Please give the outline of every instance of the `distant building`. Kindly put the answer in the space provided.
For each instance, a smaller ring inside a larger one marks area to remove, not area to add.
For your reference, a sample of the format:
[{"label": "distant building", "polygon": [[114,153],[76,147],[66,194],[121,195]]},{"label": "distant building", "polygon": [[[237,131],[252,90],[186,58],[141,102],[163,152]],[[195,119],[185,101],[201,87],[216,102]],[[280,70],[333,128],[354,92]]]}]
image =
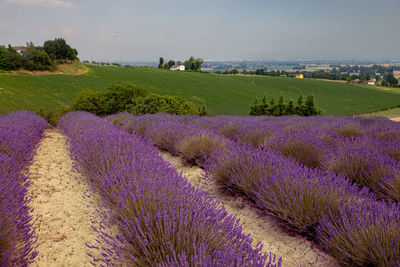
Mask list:
[{"label": "distant building", "polygon": [[175,71],[177,70],[182,71],[186,70],[185,69],[185,66],[183,65],[174,65],[169,69]]},{"label": "distant building", "polygon": [[368,81],[368,85],[375,85],[376,84],[376,80],[377,79],[373,78]]},{"label": "distant building", "polygon": [[361,81],[359,79],[356,79],[349,82],[352,84],[357,84]]},{"label": "distant building", "polygon": [[302,74],[296,74],[296,78],[300,79],[304,79],[304,75]]},{"label": "distant building", "polygon": [[26,51],[26,47],[24,46],[14,46],[16,47],[12,47],[15,51],[21,55],[24,55]]}]

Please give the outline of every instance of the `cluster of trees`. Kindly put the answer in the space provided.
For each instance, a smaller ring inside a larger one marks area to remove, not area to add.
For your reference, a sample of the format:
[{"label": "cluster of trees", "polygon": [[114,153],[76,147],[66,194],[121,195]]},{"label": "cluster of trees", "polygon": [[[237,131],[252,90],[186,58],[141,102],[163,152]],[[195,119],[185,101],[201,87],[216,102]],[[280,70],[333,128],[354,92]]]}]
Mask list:
[{"label": "cluster of trees", "polygon": [[382,81],[381,85],[383,86],[398,87],[399,83],[399,81],[394,77],[393,73],[389,73],[385,75]]},{"label": "cluster of trees", "polygon": [[44,42],[43,48],[52,60],[76,60],[78,54],[77,50],[69,46],[63,38],[57,38],[54,40],[48,40]]},{"label": "cluster of trees", "polygon": [[95,92],[89,89],[86,89],[75,94],[74,98],[70,107],[70,110],[76,111],[78,110],[90,112],[100,116],[104,116],[118,113],[119,112],[129,112],[135,114],[152,114],[162,112],[180,115],[196,114],[199,115],[206,115],[207,112],[204,106],[200,111],[192,102],[187,101],[180,97],[174,96],[163,96],[155,94],[149,94],[146,89],[136,86],[109,85],[106,92]]},{"label": "cluster of trees", "polygon": [[57,64],[57,60],[73,60],[77,59],[77,50],[72,48],[66,43],[64,39],[60,38],[58,39],[46,41],[43,46],[36,46],[31,42],[26,44],[26,51],[22,55],[18,53],[9,44],[8,47],[0,46],[0,69],[5,70],[14,70],[22,68],[29,70],[53,70]]},{"label": "cluster of trees", "polygon": [[46,52],[40,47],[34,46],[32,42],[27,45],[25,53],[21,55],[14,50],[10,45],[6,48],[0,45],[0,69],[5,70],[16,70],[22,68],[29,70],[51,70],[54,68],[54,64]]},{"label": "cluster of trees", "polygon": [[195,59],[192,55],[190,58],[182,63],[181,61],[170,60],[167,62],[165,62],[163,57],[160,57],[159,59],[159,63],[158,68],[161,69],[170,69],[172,66],[177,65],[184,65],[186,70],[200,71],[203,63],[204,62],[203,59],[199,58]]},{"label": "cluster of trees", "polygon": [[311,95],[307,96],[305,101],[303,100],[305,96],[301,95],[299,96],[295,104],[293,100],[291,100],[286,104],[284,100],[284,96],[280,96],[276,103],[274,96],[268,97],[265,94],[262,99],[260,104],[258,104],[258,100],[256,98],[254,106],[250,107],[250,115],[270,115],[274,116],[291,115],[296,114],[302,116],[320,115],[322,111],[316,107],[315,103],[314,96]]}]

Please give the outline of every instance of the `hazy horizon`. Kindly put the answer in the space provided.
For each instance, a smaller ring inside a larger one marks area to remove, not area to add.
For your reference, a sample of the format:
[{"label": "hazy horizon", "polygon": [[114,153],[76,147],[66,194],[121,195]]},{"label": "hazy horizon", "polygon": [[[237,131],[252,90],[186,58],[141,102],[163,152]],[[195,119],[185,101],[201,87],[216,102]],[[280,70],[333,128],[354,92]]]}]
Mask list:
[{"label": "hazy horizon", "polygon": [[156,61],[161,55],[166,59],[184,60],[193,55],[208,60],[231,60],[328,59],[400,59],[400,2],[396,0],[383,0],[379,2],[368,0],[341,0],[326,2],[311,0],[304,1],[286,0],[274,2],[255,0],[245,2],[236,0],[204,1],[186,1],[182,0],[164,1],[157,0],[141,1],[118,0],[113,2],[84,0],[0,0],[0,45],[23,45],[28,41],[32,41],[37,45],[42,45],[44,41],[60,37],[65,38],[70,45],[78,50],[80,59],[114,61]]}]

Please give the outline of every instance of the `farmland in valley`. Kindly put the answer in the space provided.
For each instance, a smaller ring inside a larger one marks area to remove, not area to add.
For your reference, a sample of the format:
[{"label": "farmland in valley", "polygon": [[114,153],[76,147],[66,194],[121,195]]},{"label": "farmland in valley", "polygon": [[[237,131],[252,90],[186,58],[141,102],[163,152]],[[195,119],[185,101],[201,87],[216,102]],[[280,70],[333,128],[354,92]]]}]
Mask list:
[{"label": "farmland in valley", "polygon": [[342,115],[364,114],[397,106],[400,102],[400,90],[386,90],[376,87],[361,85],[355,85],[308,79],[302,80],[298,79],[258,76],[228,76],[190,72],[175,72],[155,69],[127,67],[122,68],[112,67],[89,66],[89,72],[81,75],[59,75],[55,74],[47,75],[12,74],[0,73],[0,113],[16,110],[36,108],[54,109],[60,105],[68,105],[72,99],[75,92],[88,88],[98,91],[104,91],[111,83],[128,84],[135,84],[143,87],[152,93],[181,96],[188,100],[192,101],[199,106],[205,105],[211,115],[223,114],[242,115],[247,115],[256,98],[260,98],[265,94],[296,99],[301,94],[315,94],[318,106],[323,110],[325,114]]}]

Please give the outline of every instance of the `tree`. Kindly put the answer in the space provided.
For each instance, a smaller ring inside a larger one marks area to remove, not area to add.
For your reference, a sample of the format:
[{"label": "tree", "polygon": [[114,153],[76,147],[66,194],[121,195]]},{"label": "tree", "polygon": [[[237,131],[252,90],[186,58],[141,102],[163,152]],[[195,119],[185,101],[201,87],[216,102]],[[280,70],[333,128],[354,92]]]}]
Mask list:
[{"label": "tree", "polygon": [[7,70],[15,70],[23,66],[23,57],[20,55],[13,49],[12,49],[10,45],[8,49],[4,48],[6,47],[0,46],[0,69]]},{"label": "tree", "polygon": [[164,62],[164,58],[162,57],[159,58],[159,63],[158,68],[161,69],[163,68]]},{"label": "tree", "polygon": [[189,59],[184,62],[185,69],[190,70],[200,71],[201,67],[202,63],[203,65],[203,60],[200,58],[195,59],[192,55]]},{"label": "tree", "polygon": [[316,115],[321,114],[321,112],[320,110],[316,108],[314,98],[315,97],[311,95],[307,96],[307,97],[303,111],[303,115],[308,116]]},{"label": "tree", "polygon": [[194,60],[194,67],[193,65],[194,69],[192,70],[199,71],[201,70],[201,65],[203,64],[203,60],[200,58],[196,58],[198,59]]},{"label": "tree", "polygon": [[237,74],[240,72],[236,69],[232,69],[231,73],[232,71],[232,74]]},{"label": "tree", "polygon": [[54,40],[49,40],[44,42],[43,48],[52,60],[61,60],[66,59],[73,60],[77,59],[77,57],[78,53],[76,49],[70,47],[63,38],[57,38]]},{"label": "tree", "polygon": [[398,80],[394,77],[393,73],[390,73],[386,74],[384,78],[387,82],[389,85],[390,86],[394,87],[397,86],[398,82]]},{"label": "tree", "polygon": [[304,96],[300,95],[297,100],[297,107],[296,105],[295,110],[296,114],[301,115],[303,115],[303,97]]},{"label": "tree", "polygon": [[321,114],[321,110],[318,109],[315,105],[314,96],[307,96],[307,100],[303,105],[303,97],[304,96],[300,95],[297,101],[297,106],[294,106],[294,101],[290,100],[288,104],[285,104],[284,100],[284,96],[280,96],[276,105],[275,100],[272,95],[269,99],[269,106],[268,103],[268,99],[265,94],[262,99],[262,104],[258,104],[257,98],[255,101],[254,106],[250,107],[250,115],[271,115],[275,116],[288,115],[295,114],[303,116],[308,116]]},{"label": "tree", "polygon": [[290,100],[288,104],[286,105],[284,114],[287,115],[295,114],[295,109],[293,100]]},{"label": "tree", "polygon": [[28,47],[26,49],[24,56],[25,61],[24,65],[25,69],[30,70],[48,70],[52,68],[52,61],[48,54],[40,47],[35,47],[31,42]]},{"label": "tree", "polygon": [[169,69],[173,66],[175,65],[175,61],[173,60],[169,60],[168,63],[168,69]]}]

